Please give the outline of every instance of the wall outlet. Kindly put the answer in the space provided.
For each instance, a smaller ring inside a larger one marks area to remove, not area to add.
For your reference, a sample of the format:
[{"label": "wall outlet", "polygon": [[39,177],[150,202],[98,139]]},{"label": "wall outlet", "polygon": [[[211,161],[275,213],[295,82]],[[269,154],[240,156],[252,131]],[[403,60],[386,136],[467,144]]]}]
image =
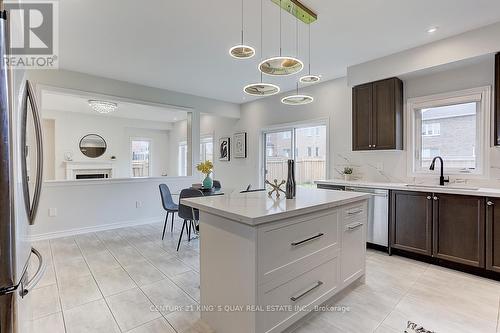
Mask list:
[{"label": "wall outlet", "polygon": [[136,208],[141,208],[142,206],[142,201],[136,201]]},{"label": "wall outlet", "polygon": [[49,208],[49,212],[48,213],[49,217],[56,217],[57,215],[57,208]]}]

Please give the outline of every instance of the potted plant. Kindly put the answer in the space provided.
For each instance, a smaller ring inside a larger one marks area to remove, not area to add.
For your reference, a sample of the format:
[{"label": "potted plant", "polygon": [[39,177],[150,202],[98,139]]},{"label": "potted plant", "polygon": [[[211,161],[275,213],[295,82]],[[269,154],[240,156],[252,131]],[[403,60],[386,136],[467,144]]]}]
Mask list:
[{"label": "potted plant", "polygon": [[351,176],[353,172],[353,168],[349,167],[345,167],[343,171],[343,173],[345,181],[349,181],[351,178]]},{"label": "potted plant", "polygon": [[205,176],[204,180],[203,181],[203,188],[210,189],[213,187],[213,181],[211,177],[210,176],[212,172],[213,168],[213,164],[211,161],[207,160],[207,161],[201,163],[197,165],[197,170],[204,174]]}]

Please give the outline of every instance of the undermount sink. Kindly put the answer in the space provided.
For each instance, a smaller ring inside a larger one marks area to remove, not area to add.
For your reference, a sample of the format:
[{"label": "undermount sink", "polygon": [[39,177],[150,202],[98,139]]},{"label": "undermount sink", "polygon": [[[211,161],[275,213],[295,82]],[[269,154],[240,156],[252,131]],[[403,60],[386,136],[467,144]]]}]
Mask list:
[{"label": "undermount sink", "polygon": [[457,190],[474,191],[478,191],[479,189],[480,188],[469,186],[450,185],[444,186],[435,185],[415,184],[407,184],[404,186],[411,188],[429,188],[452,189]]}]

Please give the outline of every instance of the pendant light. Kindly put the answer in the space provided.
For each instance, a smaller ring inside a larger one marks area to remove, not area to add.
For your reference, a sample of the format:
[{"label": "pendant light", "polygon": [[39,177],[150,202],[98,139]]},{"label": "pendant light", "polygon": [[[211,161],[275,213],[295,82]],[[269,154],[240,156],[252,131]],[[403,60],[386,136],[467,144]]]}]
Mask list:
[{"label": "pendant light", "polygon": [[285,76],[294,74],[300,72],[303,68],[303,62],[295,57],[287,56],[282,56],[282,11],[283,13],[282,4],[282,0],[280,0],[280,4],[279,8],[280,12],[280,17],[279,21],[280,41],[279,56],[266,59],[262,61],[259,65],[259,70],[263,73],[267,75],[276,76]]},{"label": "pendant light", "polygon": [[296,94],[294,95],[290,95],[283,98],[281,100],[282,103],[288,105],[294,105],[292,106],[299,105],[303,105],[311,103],[314,101],[314,98],[311,96],[303,94],[299,94],[299,83],[297,83]]},{"label": "pendant light", "polygon": [[244,44],[244,5],[243,0],[241,2],[241,44],[236,45],[230,48],[229,53],[233,58],[240,59],[247,59],[252,58],[255,54],[255,49],[252,47]]},{"label": "pendant light", "polygon": [[309,69],[308,74],[301,77],[300,77],[299,81],[306,84],[315,83],[321,80],[321,78],[319,75],[315,75],[311,74],[311,24],[308,26],[309,32],[308,49],[309,47],[308,53],[309,51],[308,58],[308,65]]},{"label": "pendant light", "polygon": [[[263,76],[261,71],[260,74],[260,82],[247,85],[243,89],[246,94],[254,96],[269,96],[274,95],[280,92],[279,86],[273,84],[267,83],[263,83]],[[263,0],[261,0],[260,3],[261,18],[260,37],[261,38],[260,43],[260,47],[261,59],[263,54]]]}]

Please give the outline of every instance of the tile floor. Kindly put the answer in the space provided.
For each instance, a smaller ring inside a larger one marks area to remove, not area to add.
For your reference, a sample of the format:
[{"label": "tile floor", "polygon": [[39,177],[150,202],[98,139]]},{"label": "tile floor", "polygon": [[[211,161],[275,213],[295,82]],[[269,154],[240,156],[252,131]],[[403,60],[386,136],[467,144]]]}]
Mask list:
[{"label": "tile floor", "polygon": [[[200,321],[198,313],[175,311],[175,306],[194,306],[200,301],[199,278],[199,241],[182,242],[179,254],[175,250],[179,230],[166,234],[165,240],[161,241],[162,224],[158,223],[38,242],[34,245],[42,252],[48,263],[45,276],[32,293],[35,333],[82,332],[88,333],[129,332],[206,333],[212,331]],[[395,256],[390,257],[381,253],[369,251],[367,257],[367,270],[366,283],[357,285],[353,290],[336,297],[333,304],[348,309],[343,312],[322,312],[314,313],[298,327],[294,328],[294,333],[374,332],[379,333],[404,333],[408,320],[417,323],[429,330],[441,333],[454,332],[499,333],[500,283],[485,279]]]}]

